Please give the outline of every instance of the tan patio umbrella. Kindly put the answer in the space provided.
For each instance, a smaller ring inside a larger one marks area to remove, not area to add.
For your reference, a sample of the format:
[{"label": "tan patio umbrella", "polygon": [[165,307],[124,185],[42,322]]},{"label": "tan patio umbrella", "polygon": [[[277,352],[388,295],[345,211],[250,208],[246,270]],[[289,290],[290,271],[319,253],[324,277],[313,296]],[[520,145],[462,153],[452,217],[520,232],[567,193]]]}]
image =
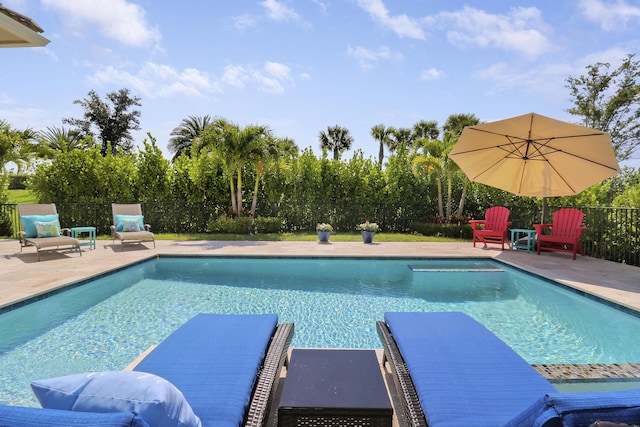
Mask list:
[{"label": "tan patio umbrella", "polygon": [[449,156],[463,171],[471,181],[481,183],[523,196],[544,197],[574,195],[591,186],[619,173],[620,169],[608,133],[557,120],[533,113],[489,123],[466,127]]}]

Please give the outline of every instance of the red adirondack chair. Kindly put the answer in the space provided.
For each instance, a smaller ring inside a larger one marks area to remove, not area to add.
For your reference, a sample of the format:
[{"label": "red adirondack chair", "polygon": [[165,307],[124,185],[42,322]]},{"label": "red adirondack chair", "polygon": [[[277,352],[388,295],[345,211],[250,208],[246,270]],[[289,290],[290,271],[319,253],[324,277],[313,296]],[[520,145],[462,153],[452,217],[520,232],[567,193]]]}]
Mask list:
[{"label": "red adirondack chair", "polygon": [[476,242],[482,242],[486,248],[488,243],[500,244],[504,251],[504,244],[510,245],[506,234],[511,223],[508,222],[510,211],[506,207],[496,206],[487,209],[484,220],[471,220],[470,223],[473,230],[473,245],[476,246]]},{"label": "red adirondack chair", "polygon": [[[577,209],[573,208],[564,208],[554,212],[553,224],[534,224],[537,235],[538,246],[537,253],[540,254],[541,250],[568,252],[573,254],[574,261],[578,252],[584,256],[584,252],[580,242],[581,233],[588,228],[582,226],[584,217],[584,213]],[[551,234],[542,234],[546,229],[551,229]]]}]

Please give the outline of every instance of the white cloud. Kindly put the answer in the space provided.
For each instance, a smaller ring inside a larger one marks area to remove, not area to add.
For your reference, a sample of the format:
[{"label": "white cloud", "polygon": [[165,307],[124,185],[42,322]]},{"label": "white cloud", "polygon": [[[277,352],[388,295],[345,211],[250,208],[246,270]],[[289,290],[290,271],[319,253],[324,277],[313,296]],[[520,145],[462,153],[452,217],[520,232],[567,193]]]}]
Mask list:
[{"label": "white cloud", "polygon": [[238,89],[243,89],[247,87],[252,87],[260,91],[273,94],[280,94],[285,92],[285,85],[293,83],[290,69],[286,64],[268,61],[261,67],[247,67],[239,65],[230,65],[226,67],[223,74],[217,81],[215,85],[217,91],[223,92],[226,87],[232,87]]},{"label": "white cloud", "polygon": [[149,26],[145,18],[145,11],[141,6],[131,3],[126,0],[42,0],[42,4],[59,12],[63,15],[61,20],[79,31],[86,31],[86,28],[96,28],[105,36],[129,46],[140,47],[156,45],[161,39],[159,29]]},{"label": "white cloud", "polygon": [[420,75],[420,80],[435,80],[439,79],[444,76],[444,72],[433,67],[422,71]]},{"label": "white cloud", "polygon": [[618,0],[614,2],[607,2],[599,0],[579,0],[579,8],[588,20],[597,23],[604,31],[613,31],[623,29],[631,22],[640,23],[640,6],[630,5],[624,0]]},{"label": "white cloud", "polygon": [[483,47],[493,47],[516,52],[533,57],[538,56],[549,51],[552,47],[546,35],[551,32],[551,28],[543,20],[539,9],[532,7],[522,7],[512,8],[508,14],[491,14],[481,10],[466,6],[462,10],[454,12],[443,12],[436,16],[438,22],[443,28],[447,28],[447,38],[451,43],[460,47],[474,46]]},{"label": "white cloud", "polygon": [[259,3],[266,9],[267,17],[275,21],[298,21],[300,18],[298,14],[291,8],[276,0],[265,0]]},{"label": "white cloud", "polygon": [[245,14],[244,15],[238,16],[233,18],[233,22],[235,27],[241,30],[246,30],[244,29],[255,27],[257,24],[258,19],[254,15]]},{"label": "white cloud", "polygon": [[133,92],[150,98],[167,97],[178,94],[196,97],[203,97],[214,88],[207,74],[195,69],[189,68],[179,71],[170,66],[148,62],[141,69],[134,73],[111,66],[101,67],[88,79],[91,84],[104,84],[131,87]]},{"label": "white cloud", "polygon": [[392,16],[389,13],[382,0],[357,0],[358,6],[367,11],[372,18],[383,26],[389,29],[402,38],[425,39],[425,34],[418,21],[404,14]]},{"label": "white cloud", "polygon": [[403,58],[402,54],[392,52],[388,47],[384,46],[376,51],[370,50],[360,46],[353,48],[349,46],[347,54],[358,59],[361,67],[365,69],[369,69],[376,63],[382,60],[402,60]]}]

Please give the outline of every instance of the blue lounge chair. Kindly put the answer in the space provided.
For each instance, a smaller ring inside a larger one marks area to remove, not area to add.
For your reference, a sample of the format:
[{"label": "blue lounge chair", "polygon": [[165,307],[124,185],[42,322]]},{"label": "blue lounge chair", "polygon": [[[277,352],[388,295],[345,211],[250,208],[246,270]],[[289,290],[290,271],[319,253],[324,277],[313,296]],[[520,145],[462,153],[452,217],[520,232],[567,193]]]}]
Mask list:
[{"label": "blue lounge chair", "polygon": [[548,393],[553,393],[557,391],[547,380],[507,345],[478,322],[463,313],[448,312],[444,313],[385,313],[385,322],[378,322],[377,327],[385,352],[385,358],[392,368],[399,394],[403,396],[403,404],[407,425],[438,427],[481,426],[492,427],[502,426]]},{"label": "blue lounge chair", "polygon": [[640,424],[640,389],[606,392],[576,393],[561,393],[513,350],[478,322],[463,313],[449,312],[445,313],[385,313],[385,321],[376,324],[385,352],[385,361],[389,362],[402,402],[401,424],[411,426],[445,427],[450,426],[499,427],[587,427],[598,421],[607,421],[623,425]]},{"label": "blue lounge chair", "polygon": [[182,392],[196,415],[200,418],[203,427],[212,426],[260,426],[265,423],[270,402],[293,335],[293,324],[279,324],[276,314],[252,315],[234,315],[200,314],[190,320],[165,339],[136,366],[134,370],[155,374],[168,380]]}]

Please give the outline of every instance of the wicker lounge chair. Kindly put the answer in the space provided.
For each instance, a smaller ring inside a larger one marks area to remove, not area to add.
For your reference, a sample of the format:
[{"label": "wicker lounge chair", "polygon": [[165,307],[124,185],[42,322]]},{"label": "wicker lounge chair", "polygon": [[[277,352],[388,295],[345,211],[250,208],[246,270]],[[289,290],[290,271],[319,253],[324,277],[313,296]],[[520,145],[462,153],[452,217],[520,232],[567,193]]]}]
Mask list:
[{"label": "wicker lounge chair", "polygon": [[261,426],[265,424],[269,408],[293,334],[294,327],[292,323],[279,325],[276,314],[241,315],[199,314],[179,328],[163,341],[135,366],[134,370],[151,373],[165,378],[178,388],[202,422],[202,426]]},{"label": "wicker lounge chair", "polygon": [[548,393],[553,393],[557,390],[526,361],[482,325],[463,313],[385,313],[385,322],[377,322],[377,327],[384,349],[384,359],[389,363],[402,403],[406,425],[435,427],[482,426],[489,427],[502,426]]},{"label": "wicker lounge chair", "polygon": [[[111,228],[113,243],[115,245],[115,238],[121,241],[121,251],[122,247],[125,243],[140,243],[144,241],[152,241],[155,249],[155,239],[154,235],[150,230],[150,225],[144,223],[140,204],[112,204],[113,224]],[[136,216],[139,220],[139,228],[135,231],[127,231],[126,226],[123,230],[123,222],[131,219]]]},{"label": "wicker lounge chair", "polygon": [[[70,229],[65,228],[60,230],[57,211],[55,204],[18,204],[18,211],[22,229],[19,233],[20,251],[24,247],[33,245],[36,249],[38,257],[38,261],[40,261],[40,250],[58,250],[62,248],[66,249],[70,248],[77,249],[81,257],[82,253],[79,240],[69,236]],[[51,223],[55,222],[56,226],[59,230],[58,234],[47,233],[47,236],[39,236],[39,231],[36,223],[43,224]]]}]

